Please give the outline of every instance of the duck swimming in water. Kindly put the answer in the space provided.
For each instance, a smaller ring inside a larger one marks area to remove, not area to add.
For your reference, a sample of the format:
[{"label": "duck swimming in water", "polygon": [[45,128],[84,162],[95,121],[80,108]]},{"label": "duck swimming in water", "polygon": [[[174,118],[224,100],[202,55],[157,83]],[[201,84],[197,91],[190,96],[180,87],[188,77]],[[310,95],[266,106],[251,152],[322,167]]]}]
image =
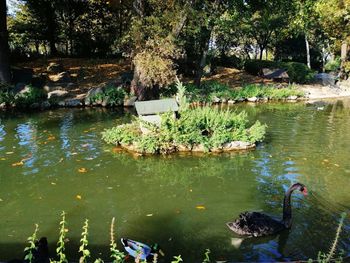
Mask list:
[{"label": "duck swimming in water", "polygon": [[238,219],[233,222],[228,222],[227,225],[232,231],[240,235],[250,236],[255,237],[271,235],[275,234],[285,229],[289,229],[291,227],[292,223],[291,195],[294,190],[298,190],[307,196],[307,188],[303,184],[299,183],[295,183],[289,188],[285,194],[283,205],[283,216],[281,220],[275,219],[265,214],[258,212],[244,212],[240,214]]},{"label": "duck swimming in water", "polygon": [[128,253],[131,256],[135,258],[138,257],[142,260],[152,260],[155,254],[159,254],[164,257],[164,255],[163,251],[160,248],[158,244],[155,244],[151,246],[149,246],[140,242],[129,239],[123,238],[121,238],[121,242]]}]

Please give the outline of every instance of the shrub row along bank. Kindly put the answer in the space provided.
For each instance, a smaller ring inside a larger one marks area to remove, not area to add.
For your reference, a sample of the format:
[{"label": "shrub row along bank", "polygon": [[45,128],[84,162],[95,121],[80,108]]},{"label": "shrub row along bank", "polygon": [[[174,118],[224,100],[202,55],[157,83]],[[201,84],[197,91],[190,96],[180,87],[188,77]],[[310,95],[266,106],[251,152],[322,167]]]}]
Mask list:
[{"label": "shrub row along bank", "polygon": [[[173,118],[173,113],[168,113],[161,115],[161,123],[159,127],[142,121],[139,118],[131,123],[122,125],[106,130],[102,133],[102,138],[108,143],[116,144],[133,151],[144,153],[156,154],[155,153],[167,154],[179,151],[208,152],[216,152],[246,149],[255,147],[255,143],[263,140],[265,134],[266,126],[257,121],[253,125],[248,128],[248,120],[246,112],[237,113],[231,110],[222,111],[208,107],[199,107],[192,109],[187,109],[182,111],[178,119]],[[140,124],[147,126],[149,133],[141,133]]]},{"label": "shrub row along bank", "polygon": [[[49,96],[44,90],[30,86],[26,86],[22,91],[16,93],[12,88],[8,87],[0,89],[0,108],[31,108],[35,109],[39,108],[44,109],[52,107],[64,107],[89,106],[102,106],[107,107],[122,106],[125,100],[127,101],[132,96],[126,92],[122,87],[116,87],[108,85],[100,88],[92,88],[87,94],[85,98],[81,100],[77,99],[63,100],[53,95]],[[186,84],[186,94],[190,102],[196,102],[201,103],[205,102],[214,103],[224,102],[234,103],[247,100],[251,101],[268,100],[295,100],[300,97],[304,97],[304,93],[291,86],[280,88],[270,85],[264,85],[250,84],[238,89],[233,89],[226,85],[216,82],[204,82],[200,87],[190,84]],[[161,97],[173,97],[176,93],[176,84],[162,90]],[[133,105],[128,103],[128,106]]]},{"label": "shrub row along bank", "polygon": [[186,96],[189,98],[190,102],[212,102],[210,103],[227,102],[234,103],[248,100],[253,102],[261,100],[297,100],[297,99],[305,96],[305,93],[297,89],[295,86],[291,85],[287,87],[279,88],[272,85],[266,85],[250,84],[243,87],[239,89],[233,89],[223,84],[216,82],[206,82],[199,88],[192,84],[186,84],[186,91],[187,89]]}]

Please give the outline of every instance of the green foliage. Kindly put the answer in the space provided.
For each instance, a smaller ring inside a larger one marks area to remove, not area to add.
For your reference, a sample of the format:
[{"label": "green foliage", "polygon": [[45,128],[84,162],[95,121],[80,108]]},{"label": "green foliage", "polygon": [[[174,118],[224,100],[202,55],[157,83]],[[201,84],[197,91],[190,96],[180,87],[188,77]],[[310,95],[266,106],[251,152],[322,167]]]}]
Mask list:
[{"label": "green foliage", "polygon": [[79,252],[83,253],[82,254],[79,261],[81,263],[87,262],[87,258],[91,257],[90,252],[87,248],[88,244],[88,219],[86,219],[83,227],[83,231],[81,235],[81,239],[80,240],[81,244],[79,248]]},{"label": "green foliage", "polygon": [[210,259],[209,254],[210,256],[210,249],[206,249],[205,256],[205,257],[202,263],[210,263],[211,262]]},{"label": "green foliage", "polygon": [[33,236],[28,237],[28,240],[27,238],[29,245],[24,249],[25,255],[26,253],[24,260],[29,261],[27,262],[32,263],[35,259],[33,253],[34,250],[37,250],[37,248],[36,244],[35,244],[37,240],[38,224],[35,224],[35,229],[32,235]]},{"label": "green foliage", "polygon": [[245,70],[250,73],[254,75],[261,75],[263,68],[277,69],[279,68],[286,69],[289,77],[290,82],[301,83],[306,83],[312,81],[314,77],[315,73],[311,70],[305,64],[297,62],[281,62],[261,60],[248,60],[245,64]]},{"label": "green foliage", "polygon": [[186,90],[187,90],[186,94],[190,101],[201,102],[212,102],[214,97],[234,100],[241,99],[245,99],[253,97],[265,97],[271,99],[279,100],[288,98],[290,96],[294,96],[303,97],[304,93],[296,89],[293,85],[283,88],[278,88],[271,85],[248,84],[243,87],[239,89],[233,89],[226,85],[215,82],[204,82],[202,86],[199,88],[192,84],[186,84]]},{"label": "green foliage", "polygon": [[57,244],[56,252],[58,257],[58,260],[56,261],[52,261],[50,262],[61,263],[67,263],[68,261],[65,254],[65,245],[66,233],[68,230],[66,229],[66,225],[67,223],[65,219],[66,214],[65,214],[64,210],[61,215],[62,217],[62,218],[59,224],[60,226],[59,234],[59,238]]},{"label": "green foliage", "polygon": [[126,93],[122,87],[115,87],[111,85],[108,85],[104,88],[102,93],[98,93],[93,96],[91,96],[90,101],[90,103],[100,102],[102,105],[102,103],[106,105],[107,106],[115,106],[122,105],[125,97]]},{"label": "green foliage", "polygon": [[115,240],[114,225],[115,219],[114,216],[111,222],[110,233],[110,250],[111,254],[110,258],[112,258],[112,262],[115,263],[120,263],[124,262],[125,254],[117,249],[117,242],[116,244]]},{"label": "green foliage", "polygon": [[1,89],[0,92],[0,104],[5,103],[6,106],[10,106],[15,101],[15,97],[13,93],[7,89]]},{"label": "green foliage", "polygon": [[34,104],[35,103],[39,103],[47,99],[47,96],[46,92],[41,89],[36,88],[31,86],[29,86],[28,91],[21,93],[16,94],[14,98],[14,102],[16,105],[16,107],[23,108],[27,108]]},{"label": "green foliage", "polygon": [[181,255],[177,256],[174,256],[172,261],[170,262],[173,263],[178,263],[183,262],[183,260],[181,256]]},{"label": "green foliage", "polygon": [[108,143],[115,143],[117,142],[121,144],[131,144],[135,138],[136,137],[140,135],[139,124],[135,122],[131,123],[122,125],[108,129],[105,129],[102,133],[102,139],[106,141]]},{"label": "green foliage", "polygon": [[21,108],[28,108],[35,103],[40,103],[47,99],[47,93],[41,89],[36,88],[32,86],[28,86],[27,90],[21,93],[14,94],[13,90],[9,88],[0,90],[0,104],[3,103],[7,106],[15,105],[16,107]]},{"label": "green foliage", "polygon": [[183,85],[184,84],[177,79],[176,78],[176,82],[177,94],[178,102],[180,109],[180,111],[185,110],[189,108],[189,104],[188,100],[186,96],[186,87]]},{"label": "green foliage", "polygon": [[340,69],[341,61],[340,57],[337,57],[336,59],[328,61],[325,65],[325,70],[328,72],[336,71]]},{"label": "green foliage", "polygon": [[[179,119],[175,119],[172,113],[162,114],[160,127],[155,125],[147,124],[139,120],[132,122],[134,123],[121,125],[104,131],[102,138],[108,143],[121,144],[133,144],[141,153],[169,153],[173,151],[176,146],[183,145],[190,148],[194,145],[203,145],[209,151],[213,148],[221,147],[225,143],[233,141],[242,141],[254,143],[263,139],[267,127],[257,122],[249,128],[247,128],[248,120],[247,114],[244,112],[237,113],[230,110],[221,110],[209,107],[198,107],[198,108],[183,110]],[[140,123],[150,131],[146,135],[134,129],[139,127]]]},{"label": "green foliage", "polygon": [[[336,256],[336,248],[338,244],[339,240],[339,238],[342,228],[344,225],[344,221],[347,215],[344,211],[341,215],[341,216],[337,229],[334,241],[333,241],[330,249],[328,253],[324,253],[320,251],[319,250],[318,256],[316,262],[321,263],[327,263],[334,262],[339,263],[343,262],[342,253],[339,254],[341,255]],[[309,260],[310,263],[314,262],[314,260],[310,259]]]}]

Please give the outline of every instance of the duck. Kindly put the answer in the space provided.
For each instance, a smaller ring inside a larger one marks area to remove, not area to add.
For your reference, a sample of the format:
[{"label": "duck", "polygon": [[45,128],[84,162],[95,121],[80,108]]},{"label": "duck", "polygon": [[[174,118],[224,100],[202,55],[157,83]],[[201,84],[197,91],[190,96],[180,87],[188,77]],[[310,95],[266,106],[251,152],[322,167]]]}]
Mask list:
[{"label": "duck", "polygon": [[295,183],[287,190],[284,197],[283,208],[283,214],[282,219],[275,219],[270,216],[263,213],[252,211],[254,212],[242,212],[239,216],[235,221],[226,223],[229,229],[241,236],[256,237],[272,235],[276,234],[281,231],[286,229],[290,229],[292,224],[292,219],[291,196],[295,190],[299,190],[305,197],[308,193],[306,186],[300,183]]},{"label": "duck", "polygon": [[136,259],[137,257],[141,260],[152,260],[155,255],[155,254],[159,254],[163,257],[165,255],[157,243],[156,243],[151,246],[145,244],[140,242],[125,238],[121,238],[121,242],[128,254]]}]

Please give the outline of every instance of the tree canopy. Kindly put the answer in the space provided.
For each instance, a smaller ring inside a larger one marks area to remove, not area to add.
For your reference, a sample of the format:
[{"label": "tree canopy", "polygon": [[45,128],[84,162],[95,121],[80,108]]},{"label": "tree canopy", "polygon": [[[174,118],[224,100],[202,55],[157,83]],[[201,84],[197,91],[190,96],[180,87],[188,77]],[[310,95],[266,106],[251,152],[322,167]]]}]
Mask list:
[{"label": "tree canopy", "polygon": [[350,0],[273,0],[269,1],[253,0],[238,1],[230,0],[168,0],[162,1],[146,0],[13,0],[17,5],[17,11],[8,16],[9,44],[13,57],[30,56],[121,57],[130,58],[134,71],[133,82],[136,94],[139,87],[144,90],[166,86],[173,82],[177,74],[193,75],[198,86],[202,76],[214,64],[230,64],[239,68],[245,59],[300,61],[316,69],[321,69],[327,55],[339,55],[339,43],[349,41],[350,29]]}]

